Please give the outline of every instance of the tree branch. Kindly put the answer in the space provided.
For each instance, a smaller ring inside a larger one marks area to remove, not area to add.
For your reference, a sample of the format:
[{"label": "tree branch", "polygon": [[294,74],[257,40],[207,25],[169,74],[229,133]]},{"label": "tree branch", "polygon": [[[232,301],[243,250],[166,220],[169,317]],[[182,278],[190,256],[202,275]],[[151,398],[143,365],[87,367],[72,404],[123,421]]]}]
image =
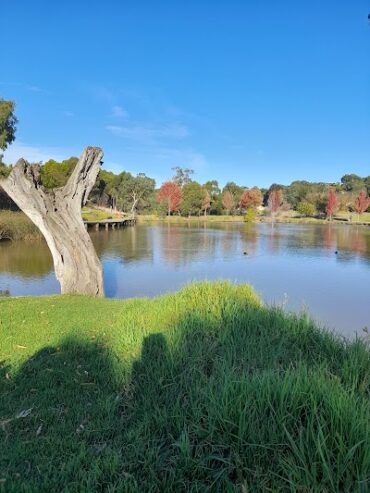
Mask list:
[{"label": "tree branch", "polygon": [[19,159],[8,177],[0,181],[0,185],[10,197],[11,197],[21,210],[23,210],[33,204],[35,210],[37,209],[46,212],[45,207],[45,193],[40,186],[40,167],[37,165],[31,165],[23,159]]},{"label": "tree branch", "polygon": [[71,197],[78,208],[85,205],[89,194],[94,185],[102,163],[103,152],[101,148],[97,147],[86,147],[83,152],[74,170],[65,186],[63,188],[63,195]]}]

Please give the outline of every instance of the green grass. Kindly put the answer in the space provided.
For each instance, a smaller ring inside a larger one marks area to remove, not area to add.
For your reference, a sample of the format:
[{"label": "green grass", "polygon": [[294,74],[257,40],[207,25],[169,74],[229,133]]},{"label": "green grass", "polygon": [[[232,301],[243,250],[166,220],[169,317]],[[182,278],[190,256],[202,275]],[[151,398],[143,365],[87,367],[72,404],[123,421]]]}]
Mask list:
[{"label": "green grass", "polygon": [[153,299],[113,300],[66,296],[23,298],[0,298],[1,361],[0,412],[0,490],[8,492],[267,492],[368,492],[370,475],[370,417],[369,392],[370,361],[367,345],[359,340],[350,343],[320,330],[305,316],[286,315],[281,310],[265,308],[251,288],[223,283],[203,283],[189,286],[176,294]]},{"label": "green grass", "polygon": [[83,207],[82,212],[82,216],[83,220],[88,221],[97,221],[114,218],[122,217],[122,215],[102,209],[100,209],[92,207]]},{"label": "green grass", "polygon": [[31,240],[43,238],[39,230],[26,215],[21,212],[17,212],[5,210],[0,210],[0,240],[18,240],[22,239]]},{"label": "green grass", "polygon": [[[30,240],[41,239],[43,237],[39,230],[23,212],[18,212],[6,210],[0,210],[0,240]],[[103,220],[109,218],[123,217],[119,214],[115,213],[110,213],[106,211],[95,208],[85,207],[82,211],[82,216],[84,220],[92,221]]]},{"label": "green grass", "polygon": [[199,216],[181,216],[177,215],[169,216],[161,216],[154,214],[149,214],[141,215],[141,214],[137,216],[138,221],[156,221],[176,223],[193,222],[244,222],[244,217],[240,215],[210,215],[204,216],[203,214]]}]

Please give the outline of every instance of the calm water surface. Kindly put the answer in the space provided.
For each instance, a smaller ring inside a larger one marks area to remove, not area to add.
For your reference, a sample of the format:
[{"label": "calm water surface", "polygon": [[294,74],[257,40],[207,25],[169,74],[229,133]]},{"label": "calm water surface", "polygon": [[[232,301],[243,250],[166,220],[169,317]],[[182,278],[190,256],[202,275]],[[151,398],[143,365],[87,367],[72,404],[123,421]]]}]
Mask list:
[{"label": "calm water surface", "polygon": [[[273,228],[269,224],[252,225],[221,223],[206,226],[143,225],[112,231],[100,231],[91,234],[94,244],[103,264],[106,295],[110,297],[123,298],[138,296],[152,296],[177,289],[189,281],[208,279],[228,279],[232,281],[252,284],[266,302],[285,305],[290,309],[308,311],[316,320],[347,335],[351,335],[370,325],[370,228],[336,225],[277,225]],[[22,242],[4,243],[0,244],[0,290],[8,289],[12,295],[39,295],[59,292],[59,286],[54,275],[51,257],[47,247],[43,242],[27,243]]]}]

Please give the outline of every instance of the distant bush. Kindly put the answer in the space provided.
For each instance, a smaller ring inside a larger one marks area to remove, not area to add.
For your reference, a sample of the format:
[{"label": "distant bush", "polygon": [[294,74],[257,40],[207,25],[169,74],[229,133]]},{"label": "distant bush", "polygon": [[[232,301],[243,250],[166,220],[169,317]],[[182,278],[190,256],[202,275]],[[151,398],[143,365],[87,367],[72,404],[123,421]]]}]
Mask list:
[{"label": "distant bush", "polygon": [[311,217],[315,215],[316,214],[316,210],[314,205],[308,202],[304,201],[301,202],[297,204],[297,212],[301,215],[307,217]]},{"label": "distant bush", "polygon": [[251,222],[255,222],[257,215],[256,210],[253,208],[248,208],[245,213],[244,216],[244,222],[251,223]]}]

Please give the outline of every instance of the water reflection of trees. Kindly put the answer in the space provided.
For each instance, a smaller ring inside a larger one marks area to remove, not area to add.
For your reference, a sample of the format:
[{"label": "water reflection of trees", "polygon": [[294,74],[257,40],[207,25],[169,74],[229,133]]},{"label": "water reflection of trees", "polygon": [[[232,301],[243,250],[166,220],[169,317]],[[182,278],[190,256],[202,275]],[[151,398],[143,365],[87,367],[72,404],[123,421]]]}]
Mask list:
[{"label": "water reflection of trees", "polygon": [[153,261],[153,239],[151,234],[152,228],[139,225],[138,226],[106,231],[92,232],[91,237],[98,255],[102,259],[118,259],[128,263],[134,262],[140,260]]},{"label": "water reflection of trees", "polygon": [[27,241],[2,242],[0,245],[0,272],[12,274],[28,278],[41,278],[53,271],[53,264],[51,255],[46,243],[41,239],[36,241]]},{"label": "water reflection of trees", "polygon": [[[111,231],[92,232],[92,238],[98,255],[105,263],[106,272],[111,271],[111,276],[116,275],[114,263],[118,261],[128,264],[140,261],[151,263],[156,256],[176,266],[185,266],[197,261],[212,261],[237,257],[245,251],[250,255],[255,255],[259,252],[269,255],[275,255],[283,253],[287,255],[306,255],[310,253],[314,256],[332,256],[338,250],[337,262],[350,262],[358,258],[370,263],[370,228],[355,226],[333,225],[276,225],[272,228],[269,224],[252,225],[219,223],[183,226],[171,224],[150,226],[142,225]],[[20,276],[26,279],[41,278],[53,271],[52,259],[45,241],[24,242],[0,242],[0,272]]]},{"label": "water reflection of trees", "polygon": [[228,259],[242,255],[244,251],[251,255],[256,254],[259,246],[259,234],[258,227],[254,225],[235,225],[227,224],[210,225],[202,224],[197,227],[192,224],[189,230],[188,225],[182,226],[168,224],[160,229],[160,253],[162,258],[171,263],[177,266],[187,265],[192,262],[200,260],[202,261],[222,259]]},{"label": "water reflection of trees", "polygon": [[208,257],[213,258],[216,256],[216,249],[219,242],[219,235],[215,234],[202,225],[197,228],[192,225],[191,230],[186,226],[181,226],[166,224],[160,231],[160,243],[159,241],[160,256],[170,263],[177,266],[186,265],[193,261],[200,259],[204,259]]},{"label": "water reflection of trees", "polygon": [[258,226],[253,224],[245,224],[240,230],[240,237],[241,241],[240,250],[247,253],[249,255],[255,255],[258,253],[259,243],[260,239]]}]

